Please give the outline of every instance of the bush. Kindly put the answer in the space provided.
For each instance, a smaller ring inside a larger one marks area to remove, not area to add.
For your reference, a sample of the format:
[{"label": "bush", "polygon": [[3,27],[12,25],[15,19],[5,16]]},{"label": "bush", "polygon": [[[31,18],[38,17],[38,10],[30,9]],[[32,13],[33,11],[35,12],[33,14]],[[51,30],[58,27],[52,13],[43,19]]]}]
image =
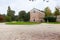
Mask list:
[{"label": "bush", "polygon": [[45,17],[44,19],[46,23],[48,19],[47,20],[48,17]]},{"label": "bush", "polygon": [[50,22],[56,22],[56,17],[50,16],[51,17],[45,17],[44,19],[46,23],[47,21]]},{"label": "bush", "polygon": [[56,17],[48,17],[48,21],[51,22],[56,22]]},{"label": "bush", "polygon": [[11,22],[12,21],[10,16],[6,16],[5,18],[6,22]]}]

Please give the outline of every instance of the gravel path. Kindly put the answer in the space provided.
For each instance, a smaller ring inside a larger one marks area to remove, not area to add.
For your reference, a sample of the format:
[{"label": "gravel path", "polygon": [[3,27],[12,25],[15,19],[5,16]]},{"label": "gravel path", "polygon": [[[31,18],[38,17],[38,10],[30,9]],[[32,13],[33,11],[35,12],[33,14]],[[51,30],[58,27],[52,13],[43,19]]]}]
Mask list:
[{"label": "gravel path", "polygon": [[31,25],[6,25],[3,23],[1,24],[0,22],[0,40],[60,40],[60,24],[43,24]]}]

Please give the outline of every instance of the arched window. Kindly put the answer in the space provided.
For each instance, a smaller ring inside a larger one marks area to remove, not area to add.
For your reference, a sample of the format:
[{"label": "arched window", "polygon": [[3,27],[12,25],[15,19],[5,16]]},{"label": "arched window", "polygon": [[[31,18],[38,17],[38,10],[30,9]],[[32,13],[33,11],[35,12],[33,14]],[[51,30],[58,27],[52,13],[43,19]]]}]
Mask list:
[{"label": "arched window", "polygon": [[35,18],[33,21],[35,22]]}]

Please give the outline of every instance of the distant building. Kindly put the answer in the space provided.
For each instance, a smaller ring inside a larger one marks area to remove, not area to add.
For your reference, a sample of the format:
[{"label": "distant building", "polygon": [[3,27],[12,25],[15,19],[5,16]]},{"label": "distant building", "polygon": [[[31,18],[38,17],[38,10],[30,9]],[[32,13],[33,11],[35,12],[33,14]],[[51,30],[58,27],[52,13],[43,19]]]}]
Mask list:
[{"label": "distant building", "polygon": [[44,19],[45,15],[44,11],[39,10],[35,8],[33,8],[30,12],[30,22],[44,22]]},{"label": "distant building", "polygon": [[60,6],[56,6],[57,10],[58,8],[60,12]]},{"label": "distant building", "polygon": [[59,22],[60,22],[60,15],[58,15],[56,21]]},{"label": "distant building", "polygon": [[[60,22],[60,15],[58,15],[56,21],[59,22]],[[57,10],[58,8],[60,12],[60,6],[56,6]]]}]

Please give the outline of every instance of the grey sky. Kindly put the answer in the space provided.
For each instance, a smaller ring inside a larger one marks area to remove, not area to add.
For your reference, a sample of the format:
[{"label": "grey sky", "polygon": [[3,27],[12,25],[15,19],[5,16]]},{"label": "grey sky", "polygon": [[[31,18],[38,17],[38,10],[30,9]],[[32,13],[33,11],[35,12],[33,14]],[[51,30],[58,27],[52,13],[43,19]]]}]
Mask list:
[{"label": "grey sky", "polygon": [[7,10],[7,7],[10,6],[12,10],[15,10],[17,15],[19,11],[24,10],[29,11],[34,8],[41,9],[39,10],[44,10],[45,7],[49,6],[52,11],[54,11],[54,7],[57,6],[59,6],[60,2],[60,0],[49,0],[48,4],[46,1],[48,0],[46,0],[44,3],[43,0],[36,0],[33,2],[28,1],[30,0],[0,0],[0,13],[3,14],[1,13],[6,14]]}]

